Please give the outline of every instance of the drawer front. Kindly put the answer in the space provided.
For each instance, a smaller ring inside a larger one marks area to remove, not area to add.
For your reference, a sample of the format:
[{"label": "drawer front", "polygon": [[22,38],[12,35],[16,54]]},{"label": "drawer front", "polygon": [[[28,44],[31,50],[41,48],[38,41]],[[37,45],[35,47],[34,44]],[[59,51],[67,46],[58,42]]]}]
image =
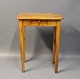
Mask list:
[{"label": "drawer front", "polygon": [[57,21],[47,20],[23,20],[23,26],[56,26],[57,25]]}]

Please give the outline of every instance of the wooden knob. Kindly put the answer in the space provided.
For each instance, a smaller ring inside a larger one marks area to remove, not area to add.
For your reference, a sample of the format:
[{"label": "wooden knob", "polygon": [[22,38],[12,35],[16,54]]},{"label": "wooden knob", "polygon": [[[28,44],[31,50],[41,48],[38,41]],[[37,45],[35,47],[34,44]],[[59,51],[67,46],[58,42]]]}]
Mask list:
[{"label": "wooden knob", "polygon": [[40,23],[42,21],[37,21]]}]

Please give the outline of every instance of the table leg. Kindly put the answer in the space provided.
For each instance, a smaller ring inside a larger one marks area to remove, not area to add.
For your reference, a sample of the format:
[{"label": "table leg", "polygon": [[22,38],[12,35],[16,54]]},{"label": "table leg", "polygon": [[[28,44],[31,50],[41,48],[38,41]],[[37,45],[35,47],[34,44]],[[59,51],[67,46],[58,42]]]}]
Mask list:
[{"label": "table leg", "polygon": [[25,25],[23,28],[24,40],[24,63],[25,61],[25,50],[26,52],[25,43],[26,45],[25,40]]},{"label": "table leg", "polygon": [[55,59],[55,73],[59,72],[58,71],[58,66],[59,54],[59,50],[60,38],[60,23],[62,22],[58,21],[57,21],[56,34],[56,46]]},{"label": "table leg", "polygon": [[20,39],[20,44],[21,54],[21,58],[22,68],[22,72],[24,72],[24,27],[22,23],[22,20],[19,20],[19,27]]},{"label": "table leg", "polygon": [[56,27],[54,27],[53,39],[53,52],[52,63],[55,64],[55,56],[56,44]]}]

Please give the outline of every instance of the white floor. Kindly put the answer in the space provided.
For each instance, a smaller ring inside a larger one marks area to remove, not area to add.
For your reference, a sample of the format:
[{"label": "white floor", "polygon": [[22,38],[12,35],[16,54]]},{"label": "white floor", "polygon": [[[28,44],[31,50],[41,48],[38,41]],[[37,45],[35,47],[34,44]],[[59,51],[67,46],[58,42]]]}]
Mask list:
[{"label": "white floor", "polygon": [[[54,72],[54,68],[51,61],[52,57],[52,32],[51,28],[52,29],[51,27],[49,32],[49,27],[47,31],[47,29],[43,28],[44,29],[39,28],[35,28],[31,29],[32,28],[27,28],[28,30],[27,29],[27,33],[26,37],[27,35],[26,46],[27,44],[26,50],[26,54],[25,69],[25,73],[22,73],[21,70],[21,63],[20,56],[19,43],[18,39],[19,40],[17,31],[16,31],[10,46],[9,50],[7,51],[4,50],[4,52],[2,51],[0,51],[0,79],[79,79],[80,77],[80,50],[78,49],[80,45],[79,44],[76,48],[75,46],[75,42],[77,44],[78,40],[76,40],[76,37],[72,42],[69,40],[73,40],[69,37],[68,39],[67,38],[62,38],[61,39],[61,43],[59,59],[59,69],[58,69],[59,71],[56,75]],[[63,34],[60,36],[63,37]],[[66,40],[67,39],[67,44],[66,42],[65,44]],[[63,41],[63,39],[65,39],[65,41]],[[73,43],[73,44],[70,43],[74,42]],[[44,30],[46,31],[43,31]],[[71,47],[72,46],[74,47]]]}]

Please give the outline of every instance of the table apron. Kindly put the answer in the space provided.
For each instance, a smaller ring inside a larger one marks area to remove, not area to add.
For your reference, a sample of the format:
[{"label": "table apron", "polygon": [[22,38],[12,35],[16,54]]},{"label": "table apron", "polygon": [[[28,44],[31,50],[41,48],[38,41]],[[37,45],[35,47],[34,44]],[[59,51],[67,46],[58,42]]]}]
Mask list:
[{"label": "table apron", "polygon": [[57,21],[55,20],[56,21],[49,20],[51,21],[45,20],[47,21],[43,20],[39,21],[41,20],[24,20],[22,22],[24,27],[25,26],[57,26]]}]

